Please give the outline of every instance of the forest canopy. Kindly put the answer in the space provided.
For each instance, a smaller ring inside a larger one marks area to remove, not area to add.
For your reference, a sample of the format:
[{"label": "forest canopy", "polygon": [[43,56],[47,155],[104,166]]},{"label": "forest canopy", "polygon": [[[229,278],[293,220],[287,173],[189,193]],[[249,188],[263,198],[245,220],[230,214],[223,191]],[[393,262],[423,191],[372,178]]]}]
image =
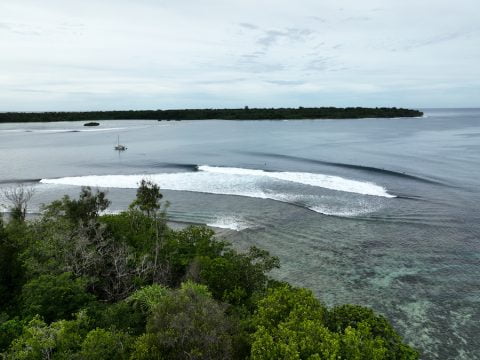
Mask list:
[{"label": "forest canopy", "polygon": [[255,246],[244,252],[237,252],[227,241],[217,238],[211,229],[197,225],[174,231],[166,222],[166,207],[158,186],[148,181],[141,181],[136,198],[127,210],[117,215],[104,214],[110,203],[103,192],[82,188],[78,200],[66,196],[45,206],[39,219],[27,220],[22,212],[12,212],[9,220],[0,220],[0,355],[7,359],[287,359],[418,359],[418,352],[405,343],[386,318],[367,308],[355,305],[344,305],[328,308],[311,291],[274,280],[268,272],[280,266],[278,258]]}]

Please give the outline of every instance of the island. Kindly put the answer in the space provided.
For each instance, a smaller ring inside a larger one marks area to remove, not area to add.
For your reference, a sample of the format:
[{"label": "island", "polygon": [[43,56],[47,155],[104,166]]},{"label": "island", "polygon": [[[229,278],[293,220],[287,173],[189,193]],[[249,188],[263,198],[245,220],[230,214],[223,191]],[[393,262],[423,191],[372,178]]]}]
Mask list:
[{"label": "island", "polygon": [[328,119],[352,119],[375,118],[390,118],[423,117],[423,111],[392,107],[391,108],[381,107],[370,108],[356,107],[339,108],[335,107],[309,107],[287,108],[251,108],[247,106],[243,108],[231,109],[200,109],[144,110],[112,111],[68,112],[12,112],[0,113],[0,123],[15,122],[40,122],[118,120],[191,120],[209,120],[213,119],[228,120],[275,120]]},{"label": "island", "polygon": [[100,124],[97,122],[87,122],[89,123],[85,123],[84,126],[91,127],[99,126]]}]

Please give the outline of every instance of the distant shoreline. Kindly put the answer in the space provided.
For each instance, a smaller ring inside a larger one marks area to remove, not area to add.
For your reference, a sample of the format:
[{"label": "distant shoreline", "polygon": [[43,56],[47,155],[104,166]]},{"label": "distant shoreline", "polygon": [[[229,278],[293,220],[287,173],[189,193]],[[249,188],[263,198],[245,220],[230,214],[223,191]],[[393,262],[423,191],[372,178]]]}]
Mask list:
[{"label": "distant shoreline", "polygon": [[156,120],[161,121],[202,120],[283,120],[350,119],[381,118],[422,117],[423,111],[393,107],[389,108],[382,107],[378,108],[348,107],[347,108],[325,107],[274,108],[250,108],[246,107],[234,109],[190,109],[168,110],[146,110],[112,111],[68,112],[14,112],[0,113],[0,123],[56,122],[65,121],[90,121],[113,120]]}]

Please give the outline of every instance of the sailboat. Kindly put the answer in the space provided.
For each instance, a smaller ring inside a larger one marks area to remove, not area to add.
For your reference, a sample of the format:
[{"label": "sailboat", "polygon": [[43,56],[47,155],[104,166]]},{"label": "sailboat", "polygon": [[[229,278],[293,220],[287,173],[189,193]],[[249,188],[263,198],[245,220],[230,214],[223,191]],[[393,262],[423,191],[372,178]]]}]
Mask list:
[{"label": "sailboat", "polygon": [[124,151],[128,148],[125,146],[120,144],[119,141],[119,136],[117,136],[117,144],[114,148],[115,150],[120,151]]}]

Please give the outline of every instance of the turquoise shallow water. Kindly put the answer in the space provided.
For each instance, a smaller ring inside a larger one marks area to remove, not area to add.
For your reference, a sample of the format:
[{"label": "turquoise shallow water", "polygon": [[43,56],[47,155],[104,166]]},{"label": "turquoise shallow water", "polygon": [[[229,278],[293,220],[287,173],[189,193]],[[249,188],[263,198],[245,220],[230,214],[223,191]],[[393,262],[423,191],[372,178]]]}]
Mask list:
[{"label": "turquoise shallow water", "polygon": [[[480,217],[479,213],[480,157],[480,110],[453,110],[425,110],[426,116],[420,119],[312,120],[302,121],[103,121],[98,129],[83,128],[82,123],[0,124],[0,188],[26,181],[37,189],[30,210],[36,212],[41,202],[49,202],[65,193],[78,194],[78,185],[94,185],[106,187],[113,202],[112,211],[126,207],[133,197],[138,179],[145,176],[159,183],[171,205],[169,213],[173,220],[204,223],[236,230],[230,239],[240,248],[255,244],[280,257],[283,266],[274,276],[311,289],[328,304],[355,303],[370,306],[389,317],[408,341],[422,350],[424,359],[480,359],[480,279]],[[112,150],[118,136],[129,149],[121,154]]]}]

